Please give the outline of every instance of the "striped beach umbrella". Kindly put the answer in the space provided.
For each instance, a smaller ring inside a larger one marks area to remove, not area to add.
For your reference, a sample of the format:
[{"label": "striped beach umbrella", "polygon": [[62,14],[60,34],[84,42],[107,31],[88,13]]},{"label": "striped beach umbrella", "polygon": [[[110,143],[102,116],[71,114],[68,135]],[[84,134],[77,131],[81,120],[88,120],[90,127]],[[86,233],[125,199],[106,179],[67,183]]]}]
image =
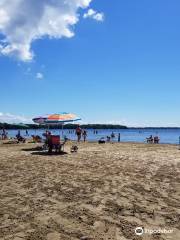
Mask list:
[{"label": "striped beach umbrella", "polygon": [[80,120],[82,119],[78,118],[75,114],[69,113],[64,112],[64,113],[59,114],[55,114],[49,115],[45,121],[48,124],[61,124],[68,123]]},{"label": "striped beach umbrella", "polygon": [[69,123],[74,122],[80,120],[82,120],[74,114],[70,113],[62,112],[64,113],[56,114],[51,114],[38,117],[32,119],[34,122],[39,124],[40,125],[44,125],[48,126],[49,129],[49,126],[56,125],[61,125],[62,127],[62,137],[63,135],[63,126],[65,123]]},{"label": "striped beach umbrella", "polygon": [[34,122],[41,125],[45,124],[46,118],[47,120],[48,115],[44,116],[39,116],[32,119],[33,121]]},{"label": "striped beach umbrella", "polygon": [[62,112],[64,113],[56,114],[51,114],[38,117],[31,119],[36,123],[37,123],[41,125],[63,125],[64,123],[68,123],[80,120],[82,120],[74,114],[70,113]]}]

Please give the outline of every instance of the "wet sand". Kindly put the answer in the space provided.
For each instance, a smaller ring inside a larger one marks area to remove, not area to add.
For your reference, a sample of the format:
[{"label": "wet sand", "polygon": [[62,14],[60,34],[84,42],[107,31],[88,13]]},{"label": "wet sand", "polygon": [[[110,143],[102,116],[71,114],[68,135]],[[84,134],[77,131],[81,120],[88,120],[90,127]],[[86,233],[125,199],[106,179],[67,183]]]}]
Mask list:
[{"label": "wet sand", "polygon": [[[0,240],[76,240],[80,239],[109,240],[134,240],[138,239],[153,240],[176,240],[180,239],[180,151],[176,145],[159,145],[128,143],[110,143],[100,145],[96,143],[80,143],[78,153],[70,153],[71,142],[65,146],[66,155],[49,155],[40,151],[35,151],[36,144],[3,144],[1,141],[0,146]],[[137,236],[134,231],[136,227],[142,227],[146,229],[162,229],[171,230],[171,233],[145,234]]]}]

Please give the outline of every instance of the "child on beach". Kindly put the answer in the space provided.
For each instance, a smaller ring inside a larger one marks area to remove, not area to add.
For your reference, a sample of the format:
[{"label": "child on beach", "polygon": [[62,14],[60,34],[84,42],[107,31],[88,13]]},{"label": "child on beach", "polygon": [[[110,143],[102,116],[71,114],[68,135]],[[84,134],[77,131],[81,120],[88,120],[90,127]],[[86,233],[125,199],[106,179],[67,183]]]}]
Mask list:
[{"label": "child on beach", "polygon": [[82,133],[84,141],[85,143],[87,136],[87,131],[85,130],[84,129]]}]

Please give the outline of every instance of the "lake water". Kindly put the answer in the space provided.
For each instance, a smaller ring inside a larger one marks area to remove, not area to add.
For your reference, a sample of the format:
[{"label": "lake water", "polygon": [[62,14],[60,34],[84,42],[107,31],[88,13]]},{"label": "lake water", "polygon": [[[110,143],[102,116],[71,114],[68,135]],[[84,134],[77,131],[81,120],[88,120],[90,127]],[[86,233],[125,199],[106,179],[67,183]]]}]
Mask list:
[{"label": "lake water", "polygon": [[[153,136],[158,135],[160,138],[160,143],[164,143],[177,144],[179,143],[180,129],[125,129],[113,130],[109,129],[103,130],[97,130],[99,134],[94,134],[94,130],[92,129],[88,129],[87,132],[88,135],[87,140],[92,141],[96,141],[100,139],[102,137],[110,136],[112,132],[113,131],[116,137],[115,137],[113,141],[117,141],[118,139],[118,133],[122,134],[121,135],[121,141],[124,142],[144,142],[148,136],[153,135]],[[76,139],[76,136],[73,130],[68,130],[64,129],[63,131],[63,135],[64,135],[68,138],[74,140]],[[42,133],[46,131],[44,130],[29,130],[28,128],[29,135],[38,135],[42,136]],[[11,137],[15,137],[16,133],[17,135],[17,130],[9,130],[8,132],[8,136]],[[51,130],[52,134],[62,135],[62,130],[56,129],[58,130]],[[25,137],[25,130],[21,130],[21,134]]]}]

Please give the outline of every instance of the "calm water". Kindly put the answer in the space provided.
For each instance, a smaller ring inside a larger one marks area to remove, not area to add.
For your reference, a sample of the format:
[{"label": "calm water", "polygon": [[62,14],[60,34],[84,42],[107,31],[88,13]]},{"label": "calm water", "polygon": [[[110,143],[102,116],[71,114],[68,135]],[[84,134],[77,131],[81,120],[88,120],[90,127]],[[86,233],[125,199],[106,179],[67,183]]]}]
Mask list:
[{"label": "calm water", "polygon": [[[121,135],[121,141],[124,142],[129,142],[133,141],[138,142],[144,142],[146,138],[153,134],[153,136],[158,135],[160,138],[160,143],[166,143],[177,144],[179,143],[180,129],[144,129],[146,130],[138,129],[120,129],[118,130],[113,130],[113,133],[114,131],[116,137],[115,137],[114,141],[117,141],[119,132]],[[94,134],[94,131],[89,129],[87,132],[88,134],[88,138],[86,138],[90,141],[96,141],[100,139],[102,137],[110,136],[112,132],[112,130],[98,130],[98,134]],[[70,133],[69,131],[73,132],[71,131],[73,130],[63,130],[63,135],[73,140],[76,139],[75,133]],[[42,136],[43,131],[45,130],[28,130],[30,136],[35,134],[38,135]],[[9,130],[8,133],[9,137],[13,137],[17,134],[17,130]],[[54,134],[61,134],[62,136],[62,131],[58,129],[59,130],[52,130],[50,131]],[[21,133],[24,137],[25,135],[25,130],[22,130]]]}]

